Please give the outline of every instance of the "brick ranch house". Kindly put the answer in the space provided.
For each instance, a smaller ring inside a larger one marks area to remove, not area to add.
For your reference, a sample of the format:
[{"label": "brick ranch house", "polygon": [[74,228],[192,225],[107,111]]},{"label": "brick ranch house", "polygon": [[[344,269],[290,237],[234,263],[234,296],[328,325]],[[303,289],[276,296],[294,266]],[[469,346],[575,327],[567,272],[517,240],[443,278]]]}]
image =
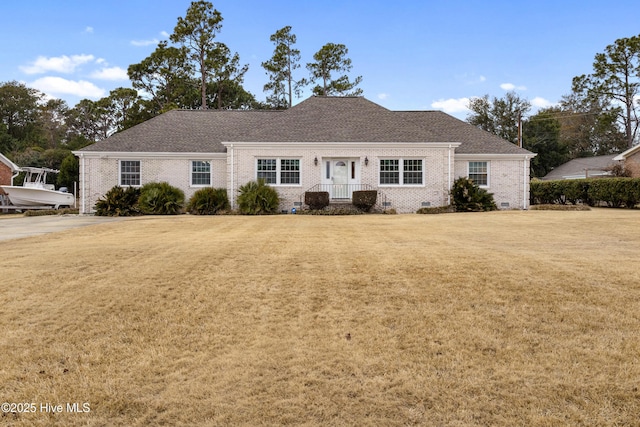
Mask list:
[{"label": "brick ranch house", "polygon": [[305,191],[328,191],[332,201],[349,201],[354,190],[376,189],[386,208],[393,208],[400,213],[414,212],[422,206],[442,206],[450,203],[449,191],[456,177],[467,176],[492,193],[500,209],[528,209],[530,160],[535,154],[439,111],[391,111],[362,97],[312,97],[287,110],[279,111],[173,110],[75,152],[80,162],[80,213],[92,213],[96,201],[114,186],[140,186],[149,182],[166,182],[183,190],[187,199],[198,189],[207,186],[227,189],[232,206],[236,206],[238,187],[262,177],[279,192],[282,210],[301,208]]}]

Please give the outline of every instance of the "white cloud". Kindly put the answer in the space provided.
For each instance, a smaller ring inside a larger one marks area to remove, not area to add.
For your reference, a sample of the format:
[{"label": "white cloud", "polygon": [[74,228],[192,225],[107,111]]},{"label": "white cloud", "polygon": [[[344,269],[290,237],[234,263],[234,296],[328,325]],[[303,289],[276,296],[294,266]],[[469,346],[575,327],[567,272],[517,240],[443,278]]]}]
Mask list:
[{"label": "white cloud", "polygon": [[170,36],[170,34],[169,33],[165,31],[161,31],[160,35],[165,38],[169,38]]},{"label": "white cloud", "polygon": [[122,68],[115,66],[117,67],[104,68],[98,71],[93,72],[91,75],[92,78],[103,80],[117,81],[118,80],[127,80],[128,76],[127,71]]},{"label": "white cloud", "polygon": [[94,28],[90,26],[88,26],[86,27],[84,32],[87,33],[92,34],[94,32]]},{"label": "white cloud", "polygon": [[381,93],[377,95],[377,98],[381,100],[385,100],[389,98],[390,95],[386,93]]},{"label": "white cloud", "polygon": [[153,38],[155,39],[145,40],[133,40],[130,42],[132,46],[143,47],[158,44],[160,40]]},{"label": "white cloud", "polygon": [[94,55],[86,55],[75,55],[69,56],[65,55],[58,57],[49,57],[39,56],[31,65],[25,66],[21,66],[20,69],[27,74],[42,74],[51,71],[68,74],[75,72],[76,68],[83,64],[94,60]]},{"label": "white cloud", "polygon": [[462,113],[470,111],[468,107],[470,99],[465,97],[463,98],[454,99],[452,98],[446,100],[442,99],[435,101],[431,104],[431,107],[445,112],[450,114],[457,113]]},{"label": "white cloud", "polygon": [[517,86],[511,83],[504,83],[500,85],[500,88],[507,91],[518,90],[523,90],[521,91],[527,90],[526,86]]},{"label": "white cloud", "polygon": [[531,100],[531,105],[538,108],[546,108],[554,106],[555,104],[543,98],[540,97],[536,97]]},{"label": "white cloud", "polygon": [[90,98],[97,99],[105,96],[105,90],[98,87],[92,83],[84,80],[77,81],[69,80],[59,77],[49,77],[51,76],[38,79],[28,85],[41,91],[50,94],[72,95],[84,98]]}]

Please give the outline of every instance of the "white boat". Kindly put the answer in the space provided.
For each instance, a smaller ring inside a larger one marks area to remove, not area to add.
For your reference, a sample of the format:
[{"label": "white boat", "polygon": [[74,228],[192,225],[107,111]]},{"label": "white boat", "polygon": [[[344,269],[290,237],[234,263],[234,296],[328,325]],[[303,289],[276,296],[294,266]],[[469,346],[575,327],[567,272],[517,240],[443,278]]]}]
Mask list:
[{"label": "white boat", "polygon": [[0,186],[8,196],[10,203],[15,206],[20,207],[35,207],[50,206],[56,209],[60,207],[73,207],[75,203],[75,196],[65,191],[56,190],[53,184],[46,184],[46,177],[48,173],[60,173],[56,170],[47,168],[23,167],[19,169],[27,174],[26,175],[22,186]]}]

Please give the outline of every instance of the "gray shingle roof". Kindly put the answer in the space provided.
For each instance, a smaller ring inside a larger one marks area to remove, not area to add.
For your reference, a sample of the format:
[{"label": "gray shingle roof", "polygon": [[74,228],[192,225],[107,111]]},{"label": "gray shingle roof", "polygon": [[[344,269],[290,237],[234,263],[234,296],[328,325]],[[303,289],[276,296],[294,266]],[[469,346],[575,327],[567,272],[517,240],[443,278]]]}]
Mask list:
[{"label": "gray shingle roof", "polygon": [[617,163],[614,159],[617,155],[609,155],[579,158],[573,159],[563,164],[558,166],[542,178],[544,180],[555,180],[580,177],[595,176],[599,176],[605,174],[610,174],[610,168]]},{"label": "gray shingle roof", "polygon": [[508,142],[439,111],[423,111],[405,112],[391,111],[362,97],[311,97],[288,110],[280,111],[237,111],[215,110],[197,111],[177,110],[168,112],[85,148],[80,151],[165,152],[225,152],[224,142],[396,142],[461,142],[461,146],[456,149],[456,153],[475,154],[525,154],[529,152]]}]

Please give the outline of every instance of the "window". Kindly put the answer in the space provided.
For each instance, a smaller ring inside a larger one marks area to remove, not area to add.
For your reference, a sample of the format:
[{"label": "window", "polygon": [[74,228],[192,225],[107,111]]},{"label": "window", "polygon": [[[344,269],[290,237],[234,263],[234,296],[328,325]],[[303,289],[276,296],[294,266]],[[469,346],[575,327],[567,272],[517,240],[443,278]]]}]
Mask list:
[{"label": "window", "polygon": [[257,164],[257,179],[264,179],[267,184],[276,184],[277,180],[276,163],[276,159],[258,159]]},{"label": "window", "polygon": [[422,164],[422,160],[403,160],[403,182],[405,185],[416,184],[423,184]]},{"label": "window", "polygon": [[300,176],[300,159],[257,159],[256,175],[258,179],[264,179],[266,183],[277,185],[298,185],[301,183]]},{"label": "window", "polygon": [[380,164],[380,185],[422,185],[424,181],[423,160],[421,159],[381,159]]},{"label": "window", "polygon": [[211,186],[211,165],[210,161],[197,161],[195,160],[191,162],[191,186]]},{"label": "window", "polygon": [[488,162],[484,161],[473,161],[468,163],[468,177],[475,183],[479,186],[488,186]]},{"label": "window", "polygon": [[120,186],[141,186],[141,175],[140,170],[141,162],[138,160],[121,160],[120,163]]},{"label": "window", "polygon": [[300,184],[300,163],[299,159],[281,159],[280,178],[280,184]]},{"label": "window", "polygon": [[399,176],[400,178],[399,169],[399,160],[390,160],[386,159],[380,161],[380,184],[400,184]]}]

